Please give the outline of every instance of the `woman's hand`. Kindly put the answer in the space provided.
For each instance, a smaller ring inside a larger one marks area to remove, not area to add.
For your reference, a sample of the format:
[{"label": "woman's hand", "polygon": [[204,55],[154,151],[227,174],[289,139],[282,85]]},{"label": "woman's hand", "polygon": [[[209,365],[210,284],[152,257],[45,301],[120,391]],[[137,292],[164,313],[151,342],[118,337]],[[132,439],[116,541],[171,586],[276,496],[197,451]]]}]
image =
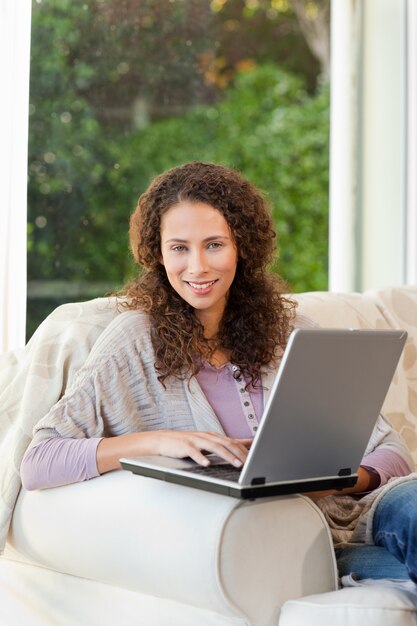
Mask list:
[{"label": "woman's hand", "polygon": [[156,455],[169,456],[175,458],[184,458],[189,457],[201,465],[208,466],[210,462],[205,453],[213,453],[236,467],[241,467],[246,459],[252,439],[235,439],[216,433],[193,431],[169,430],[161,430],[127,434],[115,437],[105,438],[100,441],[97,450],[97,467],[100,474],[120,468],[119,458],[126,457]]},{"label": "woman's hand", "polygon": [[236,467],[241,467],[245,461],[251,441],[251,439],[234,439],[221,434],[195,431],[162,430],[155,432],[157,454],[177,458],[182,458],[189,457],[201,465],[206,466],[211,463],[204,453],[213,453]]}]

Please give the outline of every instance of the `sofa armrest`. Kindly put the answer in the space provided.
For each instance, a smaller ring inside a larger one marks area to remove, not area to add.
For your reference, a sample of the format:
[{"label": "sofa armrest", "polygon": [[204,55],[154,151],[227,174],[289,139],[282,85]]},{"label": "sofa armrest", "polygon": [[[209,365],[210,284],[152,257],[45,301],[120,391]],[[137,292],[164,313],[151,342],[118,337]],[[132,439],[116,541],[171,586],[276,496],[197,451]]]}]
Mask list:
[{"label": "sofa armrest", "polygon": [[16,506],[5,557],[42,566],[57,571],[211,610],[226,616],[245,617],[252,624],[275,623],[281,605],[288,599],[336,589],[336,570],[330,534],[320,511],[308,498],[298,495],[247,502],[241,502],[233,498],[138,476],[122,471],[116,471],[87,482],[41,491],[21,492]]}]

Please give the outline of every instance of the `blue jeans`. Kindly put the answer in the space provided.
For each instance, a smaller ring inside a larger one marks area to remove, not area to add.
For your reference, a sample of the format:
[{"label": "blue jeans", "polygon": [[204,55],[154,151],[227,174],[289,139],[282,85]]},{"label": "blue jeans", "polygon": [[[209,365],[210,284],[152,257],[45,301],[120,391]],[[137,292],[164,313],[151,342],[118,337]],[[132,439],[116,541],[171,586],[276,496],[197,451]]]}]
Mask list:
[{"label": "blue jeans", "polygon": [[340,576],[354,572],[358,578],[385,578],[410,579],[417,584],[417,481],[410,481],[392,489],[382,498],[376,509],[373,522],[373,536],[375,545],[363,545],[336,550],[336,556]]}]

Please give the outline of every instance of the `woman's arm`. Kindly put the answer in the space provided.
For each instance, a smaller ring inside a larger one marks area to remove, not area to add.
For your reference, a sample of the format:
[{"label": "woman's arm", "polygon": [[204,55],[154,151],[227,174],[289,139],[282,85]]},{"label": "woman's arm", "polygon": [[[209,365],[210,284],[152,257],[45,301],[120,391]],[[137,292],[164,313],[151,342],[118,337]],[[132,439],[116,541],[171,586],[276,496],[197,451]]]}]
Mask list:
[{"label": "woman's arm", "polygon": [[189,456],[202,465],[208,465],[209,461],[202,451],[214,453],[237,467],[241,467],[247,455],[247,448],[252,440],[235,440],[220,434],[202,432],[161,430],[130,434],[108,438],[79,439],[55,437],[43,441],[27,450],[23,459],[20,470],[22,483],[25,489],[29,490],[49,488],[91,479],[109,471],[120,468],[119,458],[123,456],[164,455],[179,458]]},{"label": "woman's arm", "polygon": [[361,466],[378,474],[380,479],[379,486],[385,485],[391,478],[405,476],[411,473],[413,469],[408,459],[410,454],[404,454],[400,447],[394,448],[383,444],[376,448],[362,459]]},{"label": "woman's arm", "polygon": [[320,498],[332,495],[350,495],[358,493],[363,493],[371,491],[377,488],[380,483],[380,478],[378,474],[362,467],[358,467],[358,479],[356,483],[353,487],[349,487],[339,490],[333,489],[314,492],[307,492],[303,495],[313,498]]},{"label": "woman's arm", "polygon": [[387,483],[390,478],[405,476],[412,472],[412,468],[407,460],[407,455],[402,455],[397,451],[385,445],[380,445],[362,459],[362,463],[358,470],[358,479],[355,486],[341,490],[330,490],[306,494],[312,497],[322,497],[328,495],[366,493],[371,491]]},{"label": "woman's arm", "polygon": [[349,494],[364,493],[372,491],[377,488],[380,484],[380,476],[377,472],[372,469],[361,466],[358,469],[358,479],[355,485],[352,487],[345,488],[341,490],[334,490],[334,494]]}]

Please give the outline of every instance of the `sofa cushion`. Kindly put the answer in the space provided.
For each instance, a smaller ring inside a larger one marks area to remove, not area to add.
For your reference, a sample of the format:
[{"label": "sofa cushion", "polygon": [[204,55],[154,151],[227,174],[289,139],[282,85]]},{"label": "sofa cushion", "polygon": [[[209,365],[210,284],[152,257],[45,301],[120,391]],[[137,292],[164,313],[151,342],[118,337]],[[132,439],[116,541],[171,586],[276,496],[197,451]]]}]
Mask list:
[{"label": "sofa cushion", "polygon": [[336,328],[375,328],[379,329],[390,328],[390,325],[372,298],[367,297],[366,294],[360,294],[356,293],[346,294],[323,292],[308,292],[310,293],[298,294],[292,297],[298,302],[298,312],[311,318],[323,327]]},{"label": "sofa cushion", "polygon": [[298,600],[292,600],[285,603],[282,608],[279,621],[279,626],[397,626],[417,626],[417,594],[406,591],[376,585],[371,587],[347,588],[338,591],[308,596]]}]

